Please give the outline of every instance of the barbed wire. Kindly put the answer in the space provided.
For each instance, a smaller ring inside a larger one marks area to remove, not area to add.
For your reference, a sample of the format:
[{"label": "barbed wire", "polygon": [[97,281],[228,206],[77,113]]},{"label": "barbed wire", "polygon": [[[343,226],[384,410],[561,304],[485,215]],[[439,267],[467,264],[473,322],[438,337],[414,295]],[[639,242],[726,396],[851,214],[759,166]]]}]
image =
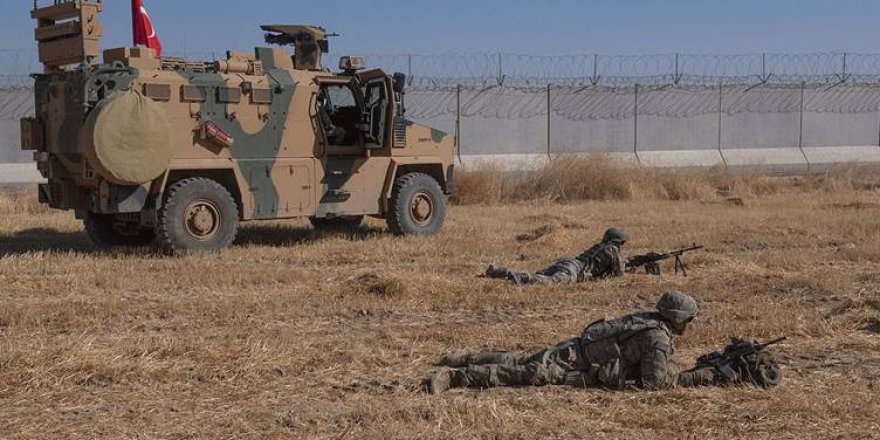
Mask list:
[{"label": "barbed wire", "polygon": [[591,55],[545,56],[508,54],[367,55],[368,65],[409,74],[412,85],[429,86],[456,85],[514,85],[521,86],[553,84],[558,85],[610,85],[715,84],[719,82],[750,84],[772,82],[777,83],[800,82],[831,83],[858,78],[862,81],[880,81],[880,54],[818,53],[814,54],[761,54],[727,55],[662,54],[654,55]]},{"label": "barbed wire", "polygon": [[[729,115],[744,113],[766,114],[799,112],[802,105],[807,112],[854,114],[880,111],[880,54],[828,54],[688,55],[605,56],[593,55],[557,56],[536,56],[501,54],[391,55],[368,56],[368,65],[410,74],[411,86],[407,95],[408,116],[415,119],[453,118],[457,116],[508,119],[546,117],[548,110],[556,116],[575,121],[603,119],[619,120],[632,118],[634,113],[649,116],[683,118],[722,112]],[[32,79],[27,75],[39,67],[35,52],[26,50],[0,50],[0,119],[13,119],[32,112]],[[224,54],[204,52],[169,55],[207,61],[222,58]]]},{"label": "barbed wire", "polygon": [[[456,85],[477,86],[501,85],[518,86],[555,85],[566,86],[599,85],[622,86],[637,84],[649,85],[682,84],[709,85],[721,82],[741,84],[810,82],[830,84],[847,80],[880,81],[880,54],[840,53],[815,53],[793,54],[768,53],[729,55],[701,54],[609,55],[575,55],[549,56],[500,53],[447,53],[430,55],[414,54],[374,54],[365,56],[370,66],[409,74],[410,85],[428,87]],[[18,80],[41,69],[36,51],[0,49],[0,81]],[[170,52],[165,55],[178,56],[201,61],[211,61],[224,58],[225,52],[192,51],[188,52]],[[328,55],[325,64],[333,68],[336,56]]]},{"label": "barbed wire", "polygon": [[760,114],[799,113],[802,106],[807,113],[863,114],[880,112],[880,83],[864,83],[848,82],[836,85],[810,84],[716,85],[712,86],[688,85],[633,86],[627,87],[603,86],[576,87],[572,86],[526,87],[493,86],[415,87],[407,93],[407,108],[409,117],[424,120],[463,117],[477,117],[499,119],[526,119],[546,117],[548,110],[557,116],[571,121],[632,119],[637,110],[639,115],[669,118],[688,118],[721,113],[730,116],[741,114]]}]

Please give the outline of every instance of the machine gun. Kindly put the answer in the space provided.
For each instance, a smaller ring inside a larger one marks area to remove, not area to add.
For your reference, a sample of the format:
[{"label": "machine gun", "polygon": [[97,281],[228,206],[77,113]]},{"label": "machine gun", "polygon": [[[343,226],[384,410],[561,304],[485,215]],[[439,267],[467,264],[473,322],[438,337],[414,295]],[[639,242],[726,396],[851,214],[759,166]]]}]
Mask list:
[{"label": "machine gun", "polygon": [[672,258],[675,258],[675,272],[677,275],[680,271],[684,276],[688,275],[681,257],[686,253],[702,249],[705,247],[695,245],[694,246],[665,253],[659,253],[653,252],[646,254],[633,256],[628,259],[626,263],[626,271],[631,273],[636,271],[640,267],[644,267],[646,272],[651,275],[660,275],[661,271],[658,262]]},{"label": "machine gun", "polygon": [[732,338],[731,343],[726,346],[722,352],[714,352],[701,356],[697,359],[696,366],[689,371],[700,370],[706,368],[712,368],[715,374],[715,382],[722,384],[750,383],[764,388],[778,385],[782,379],[782,373],[772,354],[767,348],[772,345],[785,341],[788,337],[783,337],[764,343],[752,342],[738,338]]},{"label": "machine gun", "polygon": [[323,27],[302,25],[262,25],[262,30],[266,31],[265,40],[268,44],[283,45],[294,45],[294,63],[297,69],[310,70],[322,70],[322,55],[329,52],[329,46],[328,37],[339,36],[327,32]]}]

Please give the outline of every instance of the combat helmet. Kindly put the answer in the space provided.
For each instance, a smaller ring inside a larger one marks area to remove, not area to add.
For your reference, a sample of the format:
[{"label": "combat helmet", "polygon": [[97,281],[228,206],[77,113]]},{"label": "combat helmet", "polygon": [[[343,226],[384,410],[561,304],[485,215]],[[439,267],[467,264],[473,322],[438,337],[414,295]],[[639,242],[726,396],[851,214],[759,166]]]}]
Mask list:
[{"label": "combat helmet", "polygon": [[603,243],[621,243],[625,242],[629,240],[629,236],[625,230],[618,228],[609,228],[605,233],[602,240]]},{"label": "combat helmet", "polygon": [[699,308],[695,299],[689,295],[676,291],[666,293],[661,297],[656,306],[657,311],[667,320],[677,323],[683,323],[696,317],[699,313]]}]

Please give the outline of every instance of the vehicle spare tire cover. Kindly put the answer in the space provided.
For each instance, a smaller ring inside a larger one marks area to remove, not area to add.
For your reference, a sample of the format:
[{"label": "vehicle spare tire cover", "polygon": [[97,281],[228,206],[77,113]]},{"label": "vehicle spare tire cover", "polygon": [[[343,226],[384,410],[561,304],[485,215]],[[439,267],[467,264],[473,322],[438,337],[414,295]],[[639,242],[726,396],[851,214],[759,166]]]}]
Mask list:
[{"label": "vehicle spare tire cover", "polygon": [[144,96],[138,90],[129,90],[114,93],[100,102],[87,119],[83,139],[89,162],[100,175],[111,182],[122,185],[140,185],[151,181],[163,174],[167,170],[173,155],[173,149],[171,125],[160,104]]}]

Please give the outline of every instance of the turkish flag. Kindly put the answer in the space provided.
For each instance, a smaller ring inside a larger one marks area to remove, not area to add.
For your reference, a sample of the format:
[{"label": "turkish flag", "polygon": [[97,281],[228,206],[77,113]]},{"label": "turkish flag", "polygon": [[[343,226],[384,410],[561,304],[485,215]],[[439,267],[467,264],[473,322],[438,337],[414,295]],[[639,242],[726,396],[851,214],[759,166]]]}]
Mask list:
[{"label": "turkish flag", "polygon": [[155,50],[157,56],[161,56],[162,46],[157,36],[151,20],[144,7],[142,0],[132,0],[132,14],[133,36],[133,42],[135,46],[144,46]]}]

